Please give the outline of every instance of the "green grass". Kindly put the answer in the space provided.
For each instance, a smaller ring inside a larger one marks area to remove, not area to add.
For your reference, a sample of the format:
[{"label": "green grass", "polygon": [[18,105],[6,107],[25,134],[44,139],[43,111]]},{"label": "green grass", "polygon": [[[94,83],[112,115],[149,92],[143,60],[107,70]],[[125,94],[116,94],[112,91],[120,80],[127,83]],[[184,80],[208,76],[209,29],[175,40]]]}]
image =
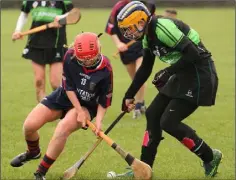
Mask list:
[{"label": "green grass", "polygon": [[[234,53],[235,49],[234,22],[234,9],[222,9],[207,8],[195,9],[179,9],[179,18],[188,23],[199,32],[207,48],[212,52],[218,72],[219,78],[219,88],[217,96],[216,107],[201,108],[189,118],[185,122],[194,128],[201,137],[213,147],[221,149],[224,154],[224,159],[219,168],[219,175],[214,179],[234,179],[234,168],[235,164],[234,147],[234,115],[235,81],[234,74],[235,60]],[[11,34],[14,29],[20,11],[8,10],[2,10],[1,28],[2,93],[1,136],[2,140],[1,149],[1,169],[2,167],[1,179],[32,179],[34,170],[35,171],[40,160],[25,164],[23,167],[14,169],[9,164],[10,160],[19,153],[23,152],[26,148],[22,132],[22,125],[26,116],[36,104],[35,93],[33,85],[33,74],[30,62],[22,59],[21,54],[26,42],[26,38],[22,41],[18,41],[14,43],[11,40]],[[160,145],[154,167],[155,174],[154,179],[204,179],[203,169],[200,165],[200,160],[173,138],[164,133],[165,139]],[[123,172],[127,164],[118,154],[103,142],[86,162],[80,170],[76,177],[78,179],[105,179],[107,172],[113,170],[119,173]],[[47,174],[47,179],[57,179],[62,175],[63,171],[69,167],[81,157],[90,147],[95,141],[95,137],[90,130],[84,131],[82,130],[73,134],[69,139],[66,148],[59,158]],[[114,71],[114,92],[113,105],[109,110],[104,121],[103,130],[113,121],[120,111],[121,101],[126,90],[131,81],[124,67],[119,59],[113,59],[112,55],[116,50],[109,36],[105,35],[101,37],[103,53],[111,58]],[[146,121],[144,117],[139,120],[132,120],[131,114],[125,116],[109,135],[114,139],[118,144],[138,158],[140,154],[143,133],[145,129]],[[81,22],[74,26],[68,26],[68,41],[72,42],[77,33],[84,31],[92,31],[98,33],[103,32],[110,10],[81,9],[83,16]],[[56,122],[45,125],[40,131],[41,136],[40,143],[43,152],[45,152],[49,141],[56,126]],[[146,96],[146,101],[148,105],[157,92],[151,83],[152,78],[149,78]],[[153,72],[154,73],[166,65],[157,60]],[[47,82],[47,92],[50,93],[50,86]],[[29,23],[25,26],[25,30],[29,27]],[[159,12],[163,12],[162,8]]]}]

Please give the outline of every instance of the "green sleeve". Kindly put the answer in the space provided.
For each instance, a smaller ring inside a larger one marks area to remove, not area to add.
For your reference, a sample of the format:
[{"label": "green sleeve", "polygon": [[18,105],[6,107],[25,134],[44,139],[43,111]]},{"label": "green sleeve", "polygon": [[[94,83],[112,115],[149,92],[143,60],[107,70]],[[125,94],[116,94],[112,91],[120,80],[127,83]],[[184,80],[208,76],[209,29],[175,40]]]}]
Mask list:
[{"label": "green sleeve", "polygon": [[171,47],[173,48],[177,46],[184,36],[183,32],[179,30],[177,26],[176,26],[172,20],[168,19],[158,19],[157,24],[156,30],[157,38],[163,43],[169,47]]},{"label": "green sleeve", "polygon": [[143,49],[148,48],[149,48],[148,45],[147,36],[145,35],[142,41],[142,43]]}]

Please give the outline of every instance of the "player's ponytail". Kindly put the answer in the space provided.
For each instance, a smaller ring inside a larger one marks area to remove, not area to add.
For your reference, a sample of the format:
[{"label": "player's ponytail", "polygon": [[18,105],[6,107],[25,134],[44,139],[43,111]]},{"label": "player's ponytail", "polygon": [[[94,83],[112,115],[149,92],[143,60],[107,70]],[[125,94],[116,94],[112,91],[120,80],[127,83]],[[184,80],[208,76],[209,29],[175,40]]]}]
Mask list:
[{"label": "player's ponytail", "polygon": [[66,48],[70,49],[74,47],[74,42],[73,42],[69,45],[64,44],[63,47]]}]

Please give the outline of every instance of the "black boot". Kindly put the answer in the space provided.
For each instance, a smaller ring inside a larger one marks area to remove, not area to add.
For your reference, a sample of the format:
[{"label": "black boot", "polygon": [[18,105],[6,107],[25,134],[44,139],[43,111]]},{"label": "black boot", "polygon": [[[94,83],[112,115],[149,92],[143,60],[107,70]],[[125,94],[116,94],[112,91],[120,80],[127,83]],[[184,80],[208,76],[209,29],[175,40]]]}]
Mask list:
[{"label": "black boot", "polygon": [[41,157],[41,153],[40,152],[36,155],[32,155],[31,153],[27,151],[27,152],[22,153],[18,155],[12,160],[10,164],[11,164],[11,166],[15,167],[19,167],[24,165],[27,161],[38,159]]}]

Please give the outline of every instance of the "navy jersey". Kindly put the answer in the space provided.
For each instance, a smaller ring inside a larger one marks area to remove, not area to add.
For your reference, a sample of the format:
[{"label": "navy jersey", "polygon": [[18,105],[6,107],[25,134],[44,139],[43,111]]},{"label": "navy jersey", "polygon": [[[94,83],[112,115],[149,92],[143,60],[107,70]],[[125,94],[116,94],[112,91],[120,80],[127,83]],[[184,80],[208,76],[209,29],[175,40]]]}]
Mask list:
[{"label": "navy jersey", "polygon": [[125,38],[121,33],[118,27],[117,16],[124,6],[125,6],[131,1],[129,0],[121,0],[123,1],[118,1],[114,6],[108,20],[105,30],[105,32],[111,35],[115,34],[119,37],[120,41],[124,42],[125,43],[129,42],[130,40]]},{"label": "navy jersey", "polygon": [[[62,92],[66,94],[66,91],[74,91],[81,105],[86,107],[97,108],[98,103],[105,108],[109,107],[111,105],[113,88],[113,77],[112,68],[108,58],[102,55],[102,59],[99,65],[94,69],[88,69],[84,67],[79,64],[74,56],[74,50],[70,49],[67,52],[64,58],[63,67],[63,82],[62,84],[64,91]],[[69,98],[66,96],[67,99]]]},{"label": "navy jersey", "polygon": [[[30,13],[32,17],[32,22],[31,29],[40,26],[54,21],[55,17],[66,13],[73,9],[73,5],[71,1],[72,0],[58,1],[41,1],[35,0],[37,1],[23,1],[21,9],[21,11],[26,13],[28,14]],[[47,29],[48,30],[29,35],[28,42],[28,46],[38,48],[52,48],[63,47],[64,44],[67,44],[66,34],[66,30],[65,26],[60,27],[59,29],[55,28]]]}]

